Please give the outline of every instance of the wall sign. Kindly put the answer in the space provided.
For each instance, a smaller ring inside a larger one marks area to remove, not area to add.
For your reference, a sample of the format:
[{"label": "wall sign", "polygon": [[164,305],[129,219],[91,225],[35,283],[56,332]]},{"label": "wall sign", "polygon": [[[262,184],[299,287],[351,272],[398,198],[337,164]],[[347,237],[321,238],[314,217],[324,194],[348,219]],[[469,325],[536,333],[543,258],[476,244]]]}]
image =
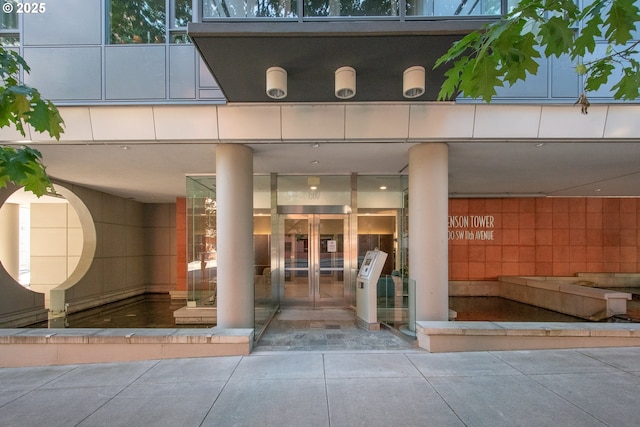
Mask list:
[{"label": "wall sign", "polygon": [[495,219],[493,215],[470,215],[466,216],[448,216],[448,240],[494,240],[494,235]]}]

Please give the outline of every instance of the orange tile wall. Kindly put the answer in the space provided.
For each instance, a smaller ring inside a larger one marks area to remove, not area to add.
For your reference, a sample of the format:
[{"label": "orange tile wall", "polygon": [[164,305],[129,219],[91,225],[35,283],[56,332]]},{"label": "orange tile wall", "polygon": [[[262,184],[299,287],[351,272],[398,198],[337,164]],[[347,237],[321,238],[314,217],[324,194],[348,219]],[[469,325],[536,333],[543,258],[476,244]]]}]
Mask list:
[{"label": "orange tile wall", "polygon": [[187,269],[186,250],[187,246],[186,217],[186,198],[176,198],[176,243],[177,249],[176,290],[186,290],[187,274]]},{"label": "orange tile wall", "polygon": [[640,240],[640,198],[510,198],[505,199],[449,199],[449,216],[477,216],[491,215],[495,219],[493,240],[470,240],[451,238],[451,231],[466,231],[489,230],[482,228],[450,228],[449,251],[449,280],[494,280],[500,275],[568,276],[581,272],[640,272],[640,255],[637,250]]}]

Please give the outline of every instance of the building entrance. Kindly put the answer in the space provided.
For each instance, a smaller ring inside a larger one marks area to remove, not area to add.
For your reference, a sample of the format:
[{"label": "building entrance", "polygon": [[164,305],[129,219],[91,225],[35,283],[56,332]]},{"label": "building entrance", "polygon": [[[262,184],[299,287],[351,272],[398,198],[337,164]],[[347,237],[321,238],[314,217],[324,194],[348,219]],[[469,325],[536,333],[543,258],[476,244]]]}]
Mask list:
[{"label": "building entrance", "polygon": [[344,238],[348,235],[347,224],[349,218],[345,215],[313,214],[291,214],[281,216],[281,228],[284,232],[283,240],[284,246],[282,263],[284,276],[283,305],[288,306],[303,306],[309,308],[317,308],[341,306],[345,305],[345,268],[347,252]]}]

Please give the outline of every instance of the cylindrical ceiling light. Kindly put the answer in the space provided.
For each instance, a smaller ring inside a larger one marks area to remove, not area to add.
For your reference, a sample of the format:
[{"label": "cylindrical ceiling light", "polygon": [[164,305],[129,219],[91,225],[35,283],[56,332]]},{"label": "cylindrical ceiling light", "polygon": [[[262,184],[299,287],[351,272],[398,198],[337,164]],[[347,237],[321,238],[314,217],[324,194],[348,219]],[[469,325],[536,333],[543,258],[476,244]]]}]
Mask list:
[{"label": "cylindrical ceiling light", "polygon": [[335,96],[340,99],[348,99],[353,97],[356,93],[356,73],[354,68],[347,66],[338,68],[335,72]]},{"label": "cylindrical ceiling light", "polygon": [[284,99],[287,95],[287,74],[286,70],[280,67],[269,67],[266,72],[266,93],[270,98],[277,99]]},{"label": "cylindrical ceiling light", "polygon": [[420,96],[424,94],[425,90],[425,68],[421,66],[413,66],[406,69],[403,74],[403,96],[406,98],[415,98]]}]

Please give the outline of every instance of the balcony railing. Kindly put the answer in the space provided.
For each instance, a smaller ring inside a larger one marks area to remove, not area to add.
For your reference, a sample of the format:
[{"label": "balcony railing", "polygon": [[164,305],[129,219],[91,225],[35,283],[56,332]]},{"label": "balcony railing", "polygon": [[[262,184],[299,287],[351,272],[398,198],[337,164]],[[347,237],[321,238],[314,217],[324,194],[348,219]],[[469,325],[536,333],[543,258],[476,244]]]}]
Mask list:
[{"label": "balcony railing", "polygon": [[301,21],[319,19],[331,20],[336,19],[370,19],[383,18],[404,20],[424,18],[433,19],[498,16],[504,13],[519,0],[202,0],[202,21],[222,20],[255,19],[267,19],[296,20]]}]

